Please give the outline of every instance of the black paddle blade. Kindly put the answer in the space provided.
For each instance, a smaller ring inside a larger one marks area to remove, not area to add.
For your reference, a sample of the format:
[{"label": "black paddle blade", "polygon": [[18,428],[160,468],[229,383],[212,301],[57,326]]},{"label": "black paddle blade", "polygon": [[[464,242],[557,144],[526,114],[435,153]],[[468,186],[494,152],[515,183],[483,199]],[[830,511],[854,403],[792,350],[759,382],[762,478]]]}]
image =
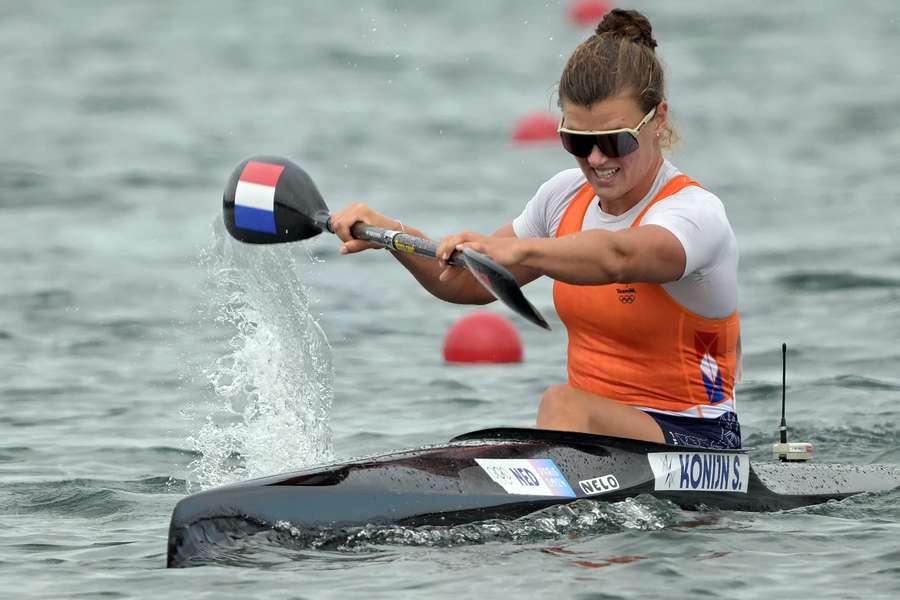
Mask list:
[{"label": "black paddle blade", "polygon": [[527,300],[517,282],[510,272],[505,268],[486,255],[464,247],[462,251],[462,259],[475,278],[498,299],[509,307],[515,312],[529,321],[547,330],[552,329],[537,309]]},{"label": "black paddle blade", "polygon": [[245,243],[264,244],[291,242],[310,238],[321,233],[328,218],[328,209],[310,176],[299,166],[287,159],[271,156],[258,156],[243,160],[232,172],[225,189],[223,199],[223,215],[227,230],[235,238]]}]

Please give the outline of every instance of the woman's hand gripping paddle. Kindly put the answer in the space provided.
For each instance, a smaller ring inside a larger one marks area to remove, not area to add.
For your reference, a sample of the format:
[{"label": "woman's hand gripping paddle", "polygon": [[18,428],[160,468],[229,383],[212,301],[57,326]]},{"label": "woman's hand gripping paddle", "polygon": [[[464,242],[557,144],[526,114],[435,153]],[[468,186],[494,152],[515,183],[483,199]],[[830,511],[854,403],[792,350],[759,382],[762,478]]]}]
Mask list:
[{"label": "woman's hand gripping paddle", "polygon": [[[269,156],[246,159],[238,165],[230,176],[224,192],[223,207],[225,225],[229,233],[240,241],[253,244],[275,244],[310,239],[325,230],[333,233],[327,206],[309,175],[299,166],[287,159]],[[509,271],[484,254],[468,249],[453,253],[448,262],[453,265],[467,268],[481,285],[512,310],[534,324],[549,330],[550,326],[535,307],[525,298],[517,282]],[[417,237],[402,232],[369,226],[359,221],[351,228],[353,238],[369,241],[391,250],[432,258],[436,258],[437,245],[434,241]]]}]

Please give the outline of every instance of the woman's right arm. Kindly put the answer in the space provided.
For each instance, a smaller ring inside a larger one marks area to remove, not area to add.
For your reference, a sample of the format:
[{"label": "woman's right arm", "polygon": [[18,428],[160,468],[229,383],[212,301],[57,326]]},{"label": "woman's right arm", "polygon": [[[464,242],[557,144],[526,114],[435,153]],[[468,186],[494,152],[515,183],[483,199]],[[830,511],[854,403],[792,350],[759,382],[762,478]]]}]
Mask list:
[{"label": "woman's right arm", "polygon": [[[488,304],[496,299],[465,269],[447,266],[443,260],[436,261],[428,258],[400,252],[391,252],[395,257],[416,279],[425,289],[438,298],[448,302],[462,304]],[[357,222],[363,222],[376,227],[397,230],[419,237],[428,238],[419,230],[384,216],[364,204],[355,203],[332,215],[332,225],[335,232],[344,242],[340,250],[343,255],[381,247],[370,242],[353,239],[349,229]],[[460,243],[477,239],[481,236],[469,232],[446,237],[439,244],[439,258]],[[520,285],[530,282],[540,274],[524,267],[510,269]],[[508,224],[495,231],[492,237],[515,237],[512,225]]]}]

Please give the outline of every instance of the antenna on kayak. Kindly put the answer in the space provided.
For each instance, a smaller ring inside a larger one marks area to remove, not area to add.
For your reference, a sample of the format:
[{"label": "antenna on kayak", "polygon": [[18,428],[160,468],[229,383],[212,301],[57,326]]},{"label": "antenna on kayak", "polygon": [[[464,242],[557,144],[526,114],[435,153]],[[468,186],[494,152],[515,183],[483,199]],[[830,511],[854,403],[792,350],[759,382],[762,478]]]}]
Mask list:
[{"label": "antenna on kayak", "polygon": [[782,406],[780,426],[780,443],[785,444],[787,443],[787,429],[785,413],[786,415],[786,343],[782,343]]},{"label": "antenna on kayak", "polygon": [[798,442],[788,443],[786,419],[785,415],[786,411],[786,343],[782,343],[782,404],[781,419],[779,429],[779,443],[773,444],[773,458],[785,462],[803,462],[807,461],[812,457],[813,445],[808,442]]}]

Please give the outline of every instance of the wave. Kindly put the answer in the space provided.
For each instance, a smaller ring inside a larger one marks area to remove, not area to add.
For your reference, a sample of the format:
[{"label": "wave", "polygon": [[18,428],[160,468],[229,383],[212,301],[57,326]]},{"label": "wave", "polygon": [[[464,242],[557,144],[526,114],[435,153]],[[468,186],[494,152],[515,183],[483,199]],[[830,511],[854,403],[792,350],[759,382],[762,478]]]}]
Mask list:
[{"label": "wave", "polygon": [[900,288],[900,279],[890,277],[867,275],[862,275],[846,271],[829,272],[800,271],[777,277],[777,284],[794,291],[807,291],[814,292],[874,288]]}]

